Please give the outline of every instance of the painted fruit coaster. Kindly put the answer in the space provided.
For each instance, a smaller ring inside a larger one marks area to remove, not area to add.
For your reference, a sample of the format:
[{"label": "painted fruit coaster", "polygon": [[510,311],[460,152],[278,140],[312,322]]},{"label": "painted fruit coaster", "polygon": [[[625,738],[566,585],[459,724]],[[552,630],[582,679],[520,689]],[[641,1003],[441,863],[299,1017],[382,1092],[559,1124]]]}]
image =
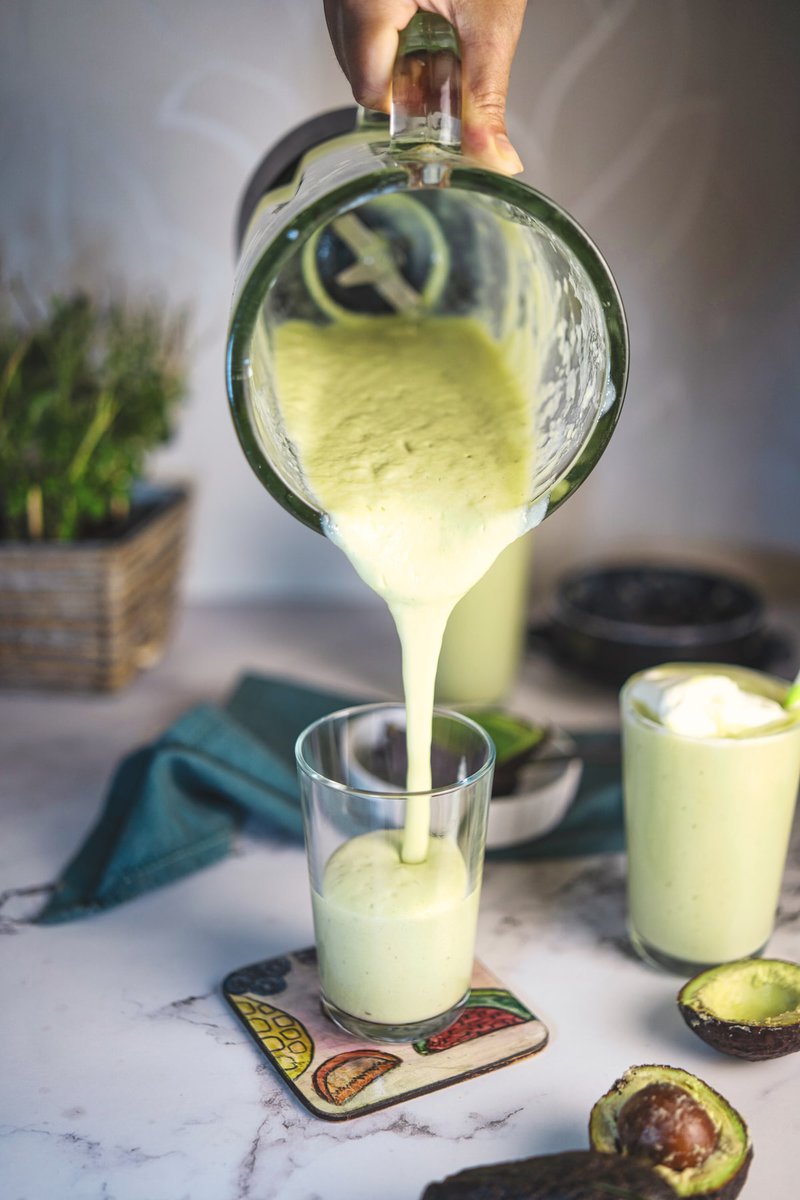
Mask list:
[{"label": "painted fruit coaster", "polygon": [[499,1068],[539,1052],[547,1044],[548,1032],[544,1024],[483,965],[475,961],[468,1003],[453,1025],[419,1043],[374,1046],[338,1029],[321,1011],[315,948],[311,948],[250,965],[228,975],[222,984],[225,997],[281,1078],[312,1113],[327,1120],[343,1120],[363,1115]]}]

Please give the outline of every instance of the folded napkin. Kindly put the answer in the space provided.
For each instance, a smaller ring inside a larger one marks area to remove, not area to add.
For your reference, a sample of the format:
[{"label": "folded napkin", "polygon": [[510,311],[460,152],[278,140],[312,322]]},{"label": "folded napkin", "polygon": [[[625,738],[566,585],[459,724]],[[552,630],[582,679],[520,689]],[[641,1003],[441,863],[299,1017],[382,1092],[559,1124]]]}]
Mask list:
[{"label": "folded napkin", "polygon": [[[363,701],[358,698],[312,689],[292,681],[245,675],[224,707],[203,704],[187,712],[151,745],[133,752],[116,769],[98,822],[67,866],[35,921],[42,923],[62,922],[111,907],[155,887],[177,879],[228,854],[237,831],[245,819],[256,819],[266,830],[302,840],[302,823],[294,754],[295,739],[309,723],[330,712]],[[544,838],[493,853],[497,858],[558,857],[620,850],[623,844],[619,767],[586,764],[578,794],[561,824]],[[580,754],[597,735],[575,735]]]}]

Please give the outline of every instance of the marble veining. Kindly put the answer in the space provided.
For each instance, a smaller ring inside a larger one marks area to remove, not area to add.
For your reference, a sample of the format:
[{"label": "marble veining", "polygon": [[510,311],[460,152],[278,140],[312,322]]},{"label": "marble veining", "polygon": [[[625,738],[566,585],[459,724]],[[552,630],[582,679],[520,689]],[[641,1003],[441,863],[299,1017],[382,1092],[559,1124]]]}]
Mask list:
[{"label": "marble veining", "polygon": [[[343,611],[316,616],[312,642],[307,614],[289,609],[188,612],[166,663],[111,702],[89,698],[0,696],[0,739],[16,749],[12,769],[3,777],[4,831],[1,850],[0,1010],[7,1037],[0,1103],[0,1192],[5,1200],[370,1200],[415,1200],[429,1181],[469,1166],[586,1146],[590,1105],[633,1063],[666,1062],[695,1072],[728,1097],[750,1122],[756,1157],[742,1200],[792,1200],[800,1159],[796,1143],[797,1060],[744,1064],[714,1053],[686,1030],[674,1002],[681,980],[649,969],[631,955],[625,937],[625,863],[623,854],[556,861],[493,861],[487,864],[478,933],[478,955],[548,1026],[552,1039],[541,1055],[342,1125],[317,1120],[282,1085],[222,999],[220,983],[235,968],[312,944],[312,926],[303,851],[297,843],[245,833],[230,859],[97,917],[42,929],[25,922],[42,897],[33,890],[53,876],[89,826],[114,760],[132,745],[144,741],[192,702],[226,693],[242,663],[265,671],[293,663],[296,675],[365,692],[381,690],[373,669],[391,655],[390,630]],[[512,704],[519,712],[549,713],[568,727],[610,724],[615,702],[533,660],[527,664]],[[800,825],[795,831],[771,954],[800,960]],[[57,772],[41,772],[41,760],[67,731],[70,745]],[[317,649],[334,643],[340,648],[324,659]],[[35,787],[37,803],[32,811],[25,801]]]}]

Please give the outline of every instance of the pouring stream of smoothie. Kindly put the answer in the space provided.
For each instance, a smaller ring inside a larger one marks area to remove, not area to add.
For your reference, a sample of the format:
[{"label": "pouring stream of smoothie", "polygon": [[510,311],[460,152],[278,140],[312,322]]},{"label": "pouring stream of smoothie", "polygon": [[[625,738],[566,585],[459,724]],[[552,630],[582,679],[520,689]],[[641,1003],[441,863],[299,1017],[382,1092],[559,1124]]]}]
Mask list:
[{"label": "pouring stream of smoothie", "polygon": [[367,584],[386,600],[397,626],[402,649],[407,728],[409,799],[401,849],[403,863],[425,861],[430,827],[431,741],[435,673],[444,630],[452,608],[486,572],[500,552],[525,531],[533,451],[532,420],[528,401],[504,359],[503,352],[477,321],[469,318],[433,318],[422,321],[395,315],[363,317],[325,326],[290,320],[275,331],[275,362],[284,423],[307,482],[327,516],[329,537],[340,546]]}]

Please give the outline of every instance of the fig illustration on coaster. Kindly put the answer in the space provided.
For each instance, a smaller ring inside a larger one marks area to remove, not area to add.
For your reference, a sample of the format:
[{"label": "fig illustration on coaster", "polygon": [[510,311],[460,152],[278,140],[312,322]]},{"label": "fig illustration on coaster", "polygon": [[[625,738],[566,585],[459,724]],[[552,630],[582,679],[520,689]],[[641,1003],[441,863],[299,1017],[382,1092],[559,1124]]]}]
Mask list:
[{"label": "fig illustration on coaster", "polygon": [[752,1147],[746,1123],[728,1101],[698,1077],[681,1069],[668,1066],[645,1065],[630,1067],[594,1105],[590,1118],[589,1132],[591,1147],[601,1152],[620,1155],[648,1164],[668,1182],[679,1197],[691,1197],[695,1200],[735,1200],[744,1184],[752,1157]]},{"label": "fig illustration on coaster", "polygon": [[754,1061],[778,1057],[800,1050],[800,964],[784,960],[754,958],[735,961],[703,971],[688,981],[678,995],[679,1010],[688,1027],[704,1041],[722,1053]]},{"label": "fig illustration on coaster", "polygon": [[253,994],[264,997],[278,994],[287,988],[287,978],[292,968],[290,957],[283,955],[278,957],[257,962],[233,972],[226,977],[223,986],[228,993]]}]

